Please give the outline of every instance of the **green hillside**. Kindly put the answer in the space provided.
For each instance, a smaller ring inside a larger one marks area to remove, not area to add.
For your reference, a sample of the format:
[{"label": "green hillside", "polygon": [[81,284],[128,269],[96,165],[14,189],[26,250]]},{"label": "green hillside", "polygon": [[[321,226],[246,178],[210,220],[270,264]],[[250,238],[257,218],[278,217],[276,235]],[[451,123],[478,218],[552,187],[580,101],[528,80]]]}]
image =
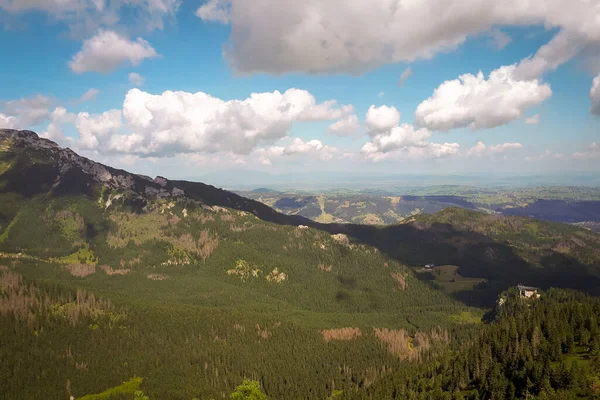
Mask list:
[{"label": "green hillside", "polygon": [[[140,389],[152,399],[225,399],[245,378],[257,381],[270,399],[326,398],[330,396],[386,398],[414,392],[426,396],[429,386],[413,386],[430,375],[433,364],[446,377],[452,357],[469,357],[467,346],[493,328],[482,320],[488,309],[472,305],[493,304],[499,293],[518,281],[538,286],[576,286],[593,293],[597,281],[599,236],[582,229],[521,218],[498,218],[452,208],[430,216],[419,216],[403,224],[387,227],[318,224],[306,219],[283,215],[260,203],[208,185],[140,176],[92,162],[30,132],[0,130],[0,365],[1,399],[100,398],[129,399]],[[461,281],[460,291],[443,289],[413,270],[428,262],[454,266],[461,276],[483,278]],[[591,305],[582,316],[591,336],[587,341],[577,336],[578,347],[595,342],[598,310],[595,301],[582,295],[574,300]],[[479,389],[484,382],[500,379],[497,373],[431,386],[431,390]],[[575,348],[567,347],[549,361],[577,354]],[[489,398],[483,390],[473,398]],[[393,392],[403,385],[411,391]],[[516,307],[515,319],[524,311]],[[513,393],[524,393],[519,385]]]}]

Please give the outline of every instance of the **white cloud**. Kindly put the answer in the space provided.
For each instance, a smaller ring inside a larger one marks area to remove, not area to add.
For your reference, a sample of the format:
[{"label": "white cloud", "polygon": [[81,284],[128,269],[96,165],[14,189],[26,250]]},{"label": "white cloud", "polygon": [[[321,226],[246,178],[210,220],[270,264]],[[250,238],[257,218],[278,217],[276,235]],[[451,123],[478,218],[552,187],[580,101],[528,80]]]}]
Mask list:
[{"label": "white cloud", "polygon": [[537,51],[535,55],[527,57],[519,63],[514,73],[514,77],[519,80],[529,80],[537,78],[541,76],[546,72],[554,70],[578,54],[584,46],[586,40],[578,35],[567,31],[562,31],[555,35],[549,43],[543,46]]},{"label": "white cloud", "polygon": [[460,146],[456,143],[431,143],[429,140],[432,134],[428,129],[417,129],[409,124],[400,124],[400,113],[393,107],[383,106],[379,107],[371,106],[366,115],[367,132],[372,139],[361,147],[361,154],[367,159],[374,161],[379,161],[387,159],[406,158],[418,159],[425,158],[440,158],[459,154]]},{"label": "white cloud", "polygon": [[498,2],[486,0],[432,0],[410,1],[384,0],[332,0],[324,1],[266,0],[240,0],[220,1],[210,0],[196,13],[201,19],[231,23],[231,37],[224,53],[234,69],[245,73],[260,72],[280,73],[298,71],[317,73],[338,71],[349,72],[364,71],[386,63],[410,62],[416,59],[432,58],[436,53],[453,50],[470,36],[491,30],[496,26],[518,26],[543,25],[548,28],[555,28],[588,41],[600,40],[599,7],[598,0],[509,0]]},{"label": "white cloud", "polygon": [[18,99],[0,103],[0,127],[20,129],[25,129],[49,119],[51,114],[49,109],[53,106],[55,102],[52,98],[38,94],[32,97]]},{"label": "white cloud", "polygon": [[540,122],[540,115],[538,114],[536,114],[532,116],[525,119],[525,123],[531,125],[538,125]]},{"label": "white cloud", "polygon": [[330,125],[328,131],[338,136],[345,136],[350,135],[356,132],[359,128],[359,121],[356,115],[352,114],[345,117],[341,119]]},{"label": "white cloud", "polygon": [[100,91],[96,89],[92,88],[87,91],[80,97],[80,101],[82,101],[82,102],[95,100]]},{"label": "white cloud", "polygon": [[128,79],[130,84],[138,87],[143,85],[145,81],[145,79],[140,75],[137,73],[133,72],[128,75]]},{"label": "white cloud", "polygon": [[565,155],[561,153],[554,153],[548,149],[546,149],[546,151],[542,154],[534,156],[528,156],[524,159],[527,161],[540,161],[550,159],[564,159]]},{"label": "white cloud", "polygon": [[60,142],[66,146],[72,146],[73,143],[71,138],[65,137],[62,128],[64,124],[69,123],[74,123],[76,118],[75,114],[67,112],[67,110],[63,107],[58,107],[50,114],[50,123],[47,128],[45,132],[42,132],[41,136],[51,140]]},{"label": "white cloud", "polygon": [[16,121],[16,117],[6,115],[2,113],[0,113],[0,129],[13,129],[17,127]]},{"label": "white cloud", "polygon": [[75,121],[75,125],[80,135],[77,145],[79,149],[86,150],[103,150],[102,146],[113,137],[123,125],[121,110],[112,109],[101,114],[90,114],[86,112],[82,112],[78,114]]},{"label": "white cloud", "polygon": [[487,34],[489,35],[491,39],[491,43],[496,49],[501,50],[505,47],[512,41],[511,37],[504,32],[498,29],[493,29]]},{"label": "white cloud", "polygon": [[593,84],[589,94],[592,102],[591,112],[596,115],[600,115],[600,74],[593,79]]},{"label": "white cloud", "polygon": [[230,21],[229,9],[230,1],[228,0],[209,0],[204,4],[196,10],[196,15],[205,21],[210,21],[224,23],[229,23]]},{"label": "white cloud", "polygon": [[504,66],[491,72],[487,81],[481,71],[477,75],[465,74],[454,80],[445,82],[435,89],[433,96],[423,102],[417,107],[416,116],[418,124],[434,130],[446,131],[456,128],[469,127],[473,130],[491,128],[505,124],[521,117],[524,111],[530,107],[541,103],[551,96],[552,92],[549,85],[541,83],[537,80],[519,81],[514,78],[515,66]]},{"label": "white cloud", "polygon": [[[101,114],[78,113],[74,122],[80,136],[76,144],[81,149],[110,153],[132,154],[147,157],[155,156],[160,157],[183,153],[208,153],[229,152],[237,154],[250,154],[259,144],[272,143],[287,136],[293,123],[303,121],[327,121],[344,118],[355,109],[348,105],[339,105],[334,101],[317,102],[313,95],[304,90],[290,89],[283,93],[277,92],[255,93],[245,100],[222,100],[201,92],[195,93],[167,91],[157,96],[137,89],[130,89],[126,96],[121,110],[111,110]],[[295,141],[290,146],[281,149],[277,155],[274,148],[270,150],[269,156],[299,153],[312,148],[321,155],[331,152],[331,148],[313,141],[305,143]]]},{"label": "white cloud", "polygon": [[435,159],[456,156],[460,155],[460,145],[457,143],[428,143],[423,146],[407,146],[399,147],[393,150],[385,152],[379,151],[373,151],[371,152],[363,147],[362,155],[368,160],[376,162],[385,160],[408,159],[420,160],[421,159]]},{"label": "white cloud", "polygon": [[323,160],[328,160],[332,158],[337,151],[336,149],[325,145],[319,140],[315,139],[305,142],[299,138],[294,138],[292,143],[287,146],[283,149],[283,155],[307,154],[319,156],[318,157]]},{"label": "white cloud", "polygon": [[398,83],[398,86],[402,87],[406,81],[413,73],[412,69],[409,67],[410,68],[405,69],[400,76]]},{"label": "white cloud", "polygon": [[[175,17],[182,0],[50,0],[0,0],[0,9],[12,15],[11,20],[16,20],[18,14],[29,12],[42,12],[48,14],[54,20],[62,21],[70,25],[71,34],[77,37],[86,36],[102,27],[106,28],[118,26],[122,29],[149,31],[163,28],[165,19]],[[134,21],[130,19],[123,21],[122,16],[132,14],[136,17]]]},{"label": "white cloud", "polygon": [[491,156],[503,153],[522,149],[523,145],[519,143],[505,143],[496,145],[486,146],[483,142],[479,141],[474,146],[467,150],[465,154],[466,156],[475,157]]},{"label": "white cloud", "polygon": [[427,146],[429,137],[432,135],[427,129],[420,129],[416,130],[412,125],[407,124],[403,124],[398,126],[393,127],[389,131],[382,133],[373,136],[372,140],[367,143],[362,147],[361,151],[363,154],[384,153],[389,152],[404,147],[423,147]]},{"label": "white cloud", "polygon": [[144,59],[157,57],[158,55],[154,49],[148,42],[141,38],[134,41],[128,39],[112,31],[104,30],[100,30],[91,38],[84,42],[81,50],[75,54],[69,64],[72,71],[76,73],[92,72],[90,71],[105,73],[112,71],[121,65],[128,63],[134,66],[138,66]]},{"label": "white cloud", "polygon": [[371,105],[367,112],[365,121],[369,135],[373,136],[383,132],[386,132],[399,124],[401,116],[400,112],[395,107],[383,105],[378,107]]},{"label": "white cloud", "polygon": [[572,154],[572,157],[576,159],[583,160],[596,159],[600,159],[600,144],[599,144],[595,142],[590,145],[582,152],[577,152]]},{"label": "white cloud", "polygon": [[259,163],[262,165],[269,166],[267,165],[272,165],[272,163],[270,159],[264,157],[260,157],[259,159]]}]

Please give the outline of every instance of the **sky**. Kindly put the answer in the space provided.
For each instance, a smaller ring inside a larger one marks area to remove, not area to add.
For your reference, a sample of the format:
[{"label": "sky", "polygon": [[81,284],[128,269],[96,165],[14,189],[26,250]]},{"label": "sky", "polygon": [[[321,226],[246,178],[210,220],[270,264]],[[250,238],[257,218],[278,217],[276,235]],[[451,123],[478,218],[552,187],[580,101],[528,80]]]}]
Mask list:
[{"label": "sky", "polygon": [[0,44],[4,56],[0,66],[0,128],[29,129],[96,161],[138,173],[188,179],[221,172],[236,176],[236,171],[276,174],[335,172],[345,174],[431,174],[547,175],[600,173],[600,0],[304,0],[0,0]]}]

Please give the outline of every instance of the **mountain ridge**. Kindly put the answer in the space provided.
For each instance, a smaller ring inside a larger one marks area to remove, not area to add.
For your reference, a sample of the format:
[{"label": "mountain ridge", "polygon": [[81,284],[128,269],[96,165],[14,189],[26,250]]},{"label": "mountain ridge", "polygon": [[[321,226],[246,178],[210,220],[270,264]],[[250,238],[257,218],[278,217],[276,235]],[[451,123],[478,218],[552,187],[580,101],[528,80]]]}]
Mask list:
[{"label": "mountain ridge", "polygon": [[[372,246],[401,263],[416,268],[425,264],[455,265],[460,275],[488,280],[489,284],[470,289],[460,297],[462,301],[491,304],[499,292],[519,282],[546,287],[553,286],[579,288],[596,293],[600,284],[600,237],[582,228],[519,217],[508,217],[482,214],[476,211],[450,207],[431,215],[416,215],[399,224],[387,226],[378,226],[316,222],[303,217],[283,214],[258,201],[245,198],[232,192],[201,183],[167,179],[159,175],[153,179],[100,164],[79,155],[29,131],[0,130],[0,193],[15,192],[24,197],[45,193],[52,197],[68,195],[83,195],[102,204],[104,209],[114,208],[118,202],[130,212],[143,213],[156,206],[155,201],[180,200],[190,202],[202,208],[217,210],[223,207],[250,214],[261,220],[294,227],[307,226],[340,238]],[[1,235],[6,236],[9,223],[14,222],[19,205],[0,212]],[[107,230],[105,221],[91,231]],[[245,229],[232,220],[232,226],[239,230]],[[477,292],[482,298],[474,301],[472,292]],[[97,216],[99,222],[107,217]]]},{"label": "mountain ridge", "polygon": [[[182,180],[172,180],[159,176],[153,179],[147,176],[136,174],[99,163],[79,155],[69,148],[63,148],[53,141],[40,137],[33,131],[26,131],[0,129],[0,150],[4,151],[11,150],[16,153],[23,152],[41,152],[57,165],[49,167],[43,177],[47,179],[54,178],[51,189],[55,190],[65,183],[78,186],[81,191],[86,192],[91,182],[86,182],[84,177],[79,176],[78,168],[96,183],[117,190],[122,190],[131,197],[134,202],[150,197],[166,198],[171,197],[183,197],[202,202],[208,206],[215,206],[228,207],[242,211],[249,212],[266,221],[291,224],[311,224],[310,220],[300,217],[290,217],[280,213],[259,202],[248,199],[226,190],[202,183]],[[9,178],[9,187],[4,189],[10,189],[10,183],[18,185]],[[38,168],[34,168],[34,173],[40,172]],[[24,194],[33,194],[26,189]],[[72,190],[75,188],[64,188],[64,190]],[[21,175],[13,178],[25,178]]]}]

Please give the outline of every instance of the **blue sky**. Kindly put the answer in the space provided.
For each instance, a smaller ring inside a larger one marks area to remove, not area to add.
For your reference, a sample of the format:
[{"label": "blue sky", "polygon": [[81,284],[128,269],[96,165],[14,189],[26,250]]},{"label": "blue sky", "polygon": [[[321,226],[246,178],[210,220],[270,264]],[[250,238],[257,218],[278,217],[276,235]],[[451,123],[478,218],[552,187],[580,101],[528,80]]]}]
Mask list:
[{"label": "blue sky", "polygon": [[[538,0],[512,7],[483,0],[444,1],[354,0],[316,3],[281,0],[137,0],[132,2],[95,0],[44,1],[0,0],[0,45],[9,58],[0,64],[3,89],[0,93],[0,127],[33,130],[98,161],[150,175],[194,177],[213,171],[243,169],[277,173],[300,171],[395,172],[417,174],[552,174],[558,172],[600,172],[600,1],[577,0],[568,5],[558,0]],[[407,79],[399,86],[403,72]]]}]

